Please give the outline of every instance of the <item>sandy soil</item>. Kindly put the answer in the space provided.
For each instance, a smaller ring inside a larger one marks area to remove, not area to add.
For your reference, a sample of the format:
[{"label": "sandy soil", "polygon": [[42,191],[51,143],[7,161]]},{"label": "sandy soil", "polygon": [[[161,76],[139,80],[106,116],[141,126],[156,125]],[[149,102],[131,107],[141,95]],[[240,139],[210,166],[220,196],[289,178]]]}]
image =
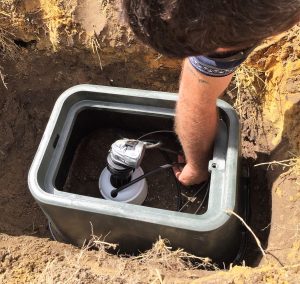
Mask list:
[{"label": "sandy soil", "polygon": [[[290,32],[259,48],[242,68],[230,90],[227,100],[234,104],[240,116],[242,127],[242,155],[250,166],[251,204],[251,215],[249,224],[267,251],[267,258],[263,259],[255,242],[250,236],[246,256],[246,265],[259,267],[234,267],[229,272],[207,271],[193,269],[185,262],[186,256],[183,252],[172,253],[160,242],[149,252],[136,259],[123,258],[105,253],[106,245],[98,242],[98,250],[81,249],[49,240],[50,236],[45,217],[31,196],[27,186],[27,173],[56,99],[67,88],[80,83],[86,83],[169,91],[177,91],[179,72],[179,63],[162,57],[135,42],[130,32],[122,25],[122,16],[117,12],[117,1],[84,1],[78,6],[77,1],[39,0],[14,1],[5,0],[0,5],[6,29],[14,33],[12,37],[16,45],[0,36],[1,54],[0,70],[8,87],[0,86],[0,282],[5,283],[159,283],[188,283],[297,283],[300,266],[300,246],[299,227],[300,213],[299,172],[291,167],[291,157],[300,156],[299,105],[299,29]],[[256,163],[287,160],[283,165],[276,163],[254,167]],[[102,11],[99,20],[94,12],[97,7]],[[10,50],[5,52],[3,41]],[[96,38],[91,27],[96,27]],[[253,67],[261,71],[253,73]]]}]

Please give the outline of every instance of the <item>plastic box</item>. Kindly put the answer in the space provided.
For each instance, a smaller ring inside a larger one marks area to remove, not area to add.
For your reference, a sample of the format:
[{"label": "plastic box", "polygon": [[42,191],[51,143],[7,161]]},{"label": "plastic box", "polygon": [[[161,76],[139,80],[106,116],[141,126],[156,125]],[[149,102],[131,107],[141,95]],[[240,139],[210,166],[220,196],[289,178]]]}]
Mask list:
[{"label": "plastic box", "polygon": [[90,238],[92,225],[94,234],[102,237],[106,236],[105,240],[114,243],[118,243],[121,251],[132,253],[149,249],[160,236],[169,240],[173,248],[181,248],[198,256],[209,257],[216,262],[233,262],[240,253],[243,237],[240,223],[237,218],[224,213],[227,208],[239,213],[243,211],[244,204],[241,200],[241,193],[238,186],[239,158],[239,124],[237,116],[232,107],[224,101],[218,100],[217,105],[222,119],[215,144],[213,158],[210,162],[211,178],[207,211],[201,215],[197,215],[128,204],[60,191],[65,182],[75,150],[83,136],[95,129],[104,125],[120,126],[130,128],[134,120],[137,128],[151,131],[159,129],[172,129],[177,94],[140,90],[89,85],[78,85],[67,90],[60,96],[55,105],[29,172],[28,182],[31,193],[49,220],[52,232],[56,239],[72,243],[81,246],[85,240]]}]

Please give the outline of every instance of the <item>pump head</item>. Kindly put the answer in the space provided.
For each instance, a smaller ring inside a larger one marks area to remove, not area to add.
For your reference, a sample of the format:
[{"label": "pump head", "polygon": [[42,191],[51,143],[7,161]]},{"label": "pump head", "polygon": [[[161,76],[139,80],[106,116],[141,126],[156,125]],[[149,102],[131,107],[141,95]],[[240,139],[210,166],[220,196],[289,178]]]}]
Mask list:
[{"label": "pump head", "polygon": [[135,169],[139,167],[143,158],[145,152],[146,146],[145,142],[139,141],[140,140],[129,139],[123,138],[125,139],[118,140],[112,144],[109,154],[110,157],[113,163],[119,165]]},{"label": "pump head", "polygon": [[[113,186],[117,188],[129,182],[134,171],[136,169],[140,166],[142,160],[145,152],[145,143],[141,141],[130,139],[124,139],[118,140],[112,144],[112,145],[107,158],[107,167],[111,175],[110,181]],[[115,195],[111,197],[116,197]]]},{"label": "pump head", "polygon": [[[132,177],[136,178],[144,174],[140,167],[146,148],[146,143],[138,140],[128,139],[121,139],[113,143],[107,157],[107,166],[101,174],[99,184],[102,195],[107,198],[114,200],[120,199],[119,202],[123,198],[117,196],[121,193],[117,190],[120,189],[121,192],[121,187],[127,184],[131,181]],[[130,200],[142,200],[142,202],[146,198],[147,192],[147,185],[145,179],[144,181],[133,186],[130,186],[126,189],[127,193],[122,191],[123,197],[126,195],[126,200],[122,200],[126,202]],[[132,199],[132,196],[136,196],[136,198]]]}]

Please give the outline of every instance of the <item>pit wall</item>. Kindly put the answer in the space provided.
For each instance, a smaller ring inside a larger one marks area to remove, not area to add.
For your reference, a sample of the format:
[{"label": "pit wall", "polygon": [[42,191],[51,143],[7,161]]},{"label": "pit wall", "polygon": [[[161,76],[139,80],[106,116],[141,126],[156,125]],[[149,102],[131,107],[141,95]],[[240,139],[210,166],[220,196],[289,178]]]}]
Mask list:
[{"label": "pit wall", "polygon": [[295,156],[299,157],[300,153],[300,127],[299,123],[300,117],[300,59],[300,25],[268,41],[255,50],[251,57],[247,60],[246,65],[257,70],[259,74],[263,74],[260,79],[264,81],[263,97],[262,101],[263,105],[263,117],[266,123],[271,124],[273,129],[270,139],[270,149],[271,151],[278,146],[282,139],[287,138],[290,144],[290,150]]},{"label": "pit wall", "polygon": [[176,60],[171,60],[164,57],[137,42],[134,38],[132,33],[126,25],[121,7],[121,1],[115,0],[29,0],[20,1],[14,0],[3,0],[0,4],[0,15],[1,19],[0,28],[0,46],[1,44],[1,35],[10,39],[7,43],[6,53],[13,57],[17,55],[17,51],[13,45],[14,41],[22,47],[31,47],[36,50],[50,53],[63,51],[88,50],[94,54],[94,63],[98,65],[102,69],[108,64],[121,61],[125,62],[129,60],[133,61],[139,64],[145,64],[145,68],[157,69],[161,67],[173,69],[179,69],[181,62]]}]

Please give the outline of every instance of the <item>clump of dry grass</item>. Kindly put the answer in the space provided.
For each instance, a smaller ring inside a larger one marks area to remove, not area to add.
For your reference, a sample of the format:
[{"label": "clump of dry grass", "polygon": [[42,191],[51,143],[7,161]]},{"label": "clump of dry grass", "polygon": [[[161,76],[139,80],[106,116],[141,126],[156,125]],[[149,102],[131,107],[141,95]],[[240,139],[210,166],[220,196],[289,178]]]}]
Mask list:
[{"label": "clump of dry grass", "polygon": [[145,264],[155,266],[159,266],[163,268],[174,270],[178,271],[179,270],[192,269],[198,268],[219,270],[214,264],[212,264],[209,258],[198,257],[194,255],[190,254],[186,252],[182,249],[172,250],[172,247],[168,246],[169,241],[165,239],[159,238],[159,240],[155,243],[151,249],[143,253],[138,256],[133,258],[133,260],[138,260],[141,264]]},{"label": "clump of dry grass", "polygon": [[255,68],[247,66],[246,64],[242,64],[236,71],[233,81],[233,87],[230,91],[230,93],[233,93],[236,99],[235,100],[234,107],[241,117],[246,111],[247,106],[244,98],[245,95],[253,97],[253,101],[261,100],[265,92],[266,86],[266,82],[262,78],[264,77],[264,73]]}]

